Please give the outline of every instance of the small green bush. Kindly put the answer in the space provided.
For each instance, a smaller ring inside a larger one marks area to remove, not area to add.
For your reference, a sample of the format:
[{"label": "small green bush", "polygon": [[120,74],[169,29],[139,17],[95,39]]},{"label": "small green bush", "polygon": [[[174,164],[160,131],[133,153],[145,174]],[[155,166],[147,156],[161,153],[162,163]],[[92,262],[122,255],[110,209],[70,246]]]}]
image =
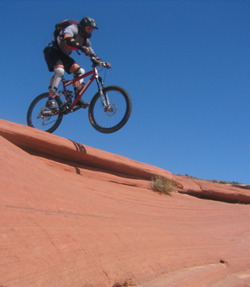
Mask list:
[{"label": "small green bush", "polygon": [[158,192],[162,194],[166,194],[170,195],[170,193],[176,191],[176,184],[172,181],[163,177],[159,176],[153,176],[151,180],[151,189],[154,191]]},{"label": "small green bush", "polygon": [[217,183],[226,184],[228,183],[225,181],[220,181]]}]

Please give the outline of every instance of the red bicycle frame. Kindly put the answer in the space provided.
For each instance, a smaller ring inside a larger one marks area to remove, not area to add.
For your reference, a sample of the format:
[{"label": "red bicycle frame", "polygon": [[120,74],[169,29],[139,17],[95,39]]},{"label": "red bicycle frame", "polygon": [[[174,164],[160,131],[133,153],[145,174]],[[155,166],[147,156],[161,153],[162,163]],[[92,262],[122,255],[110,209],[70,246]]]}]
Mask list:
[{"label": "red bicycle frame", "polygon": [[82,88],[79,93],[79,94],[75,99],[71,105],[71,108],[73,108],[91,84],[96,78],[96,80],[100,91],[101,87],[99,81],[99,76],[98,71],[96,67],[94,67],[92,71],[90,71],[79,77],[72,80],[66,80],[64,79],[62,80],[64,92],[66,97],[67,97],[66,87],[82,79],[91,75],[93,76],[89,79],[89,80]]}]

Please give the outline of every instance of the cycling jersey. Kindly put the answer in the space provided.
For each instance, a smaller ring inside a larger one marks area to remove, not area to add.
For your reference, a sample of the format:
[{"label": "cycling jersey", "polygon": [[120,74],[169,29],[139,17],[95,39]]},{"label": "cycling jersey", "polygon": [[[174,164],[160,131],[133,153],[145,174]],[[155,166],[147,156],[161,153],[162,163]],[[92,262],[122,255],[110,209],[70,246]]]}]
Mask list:
[{"label": "cycling jersey", "polygon": [[81,45],[79,46],[85,46],[89,48],[90,50],[90,54],[95,54],[93,49],[92,49],[90,40],[79,34],[79,30],[77,26],[78,25],[72,24],[64,29],[57,38],[55,42],[55,40],[51,41],[48,45],[49,47],[58,48],[66,55],[70,55],[72,53],[73,49],[70,49],[67,45],[65,41],[63,40],[62,36],[66,34],[70,34],[72,38],[74,38],[76,42],[77,42]]},{"label": "cycling jersey", "polygon": [[89,48],[92,55],[93,54],[95,53],[91,47],[91,43],[88,38],[86,38],[80,35],[79,30],[77,25],[73,24],[64,29],[57,38],[57,42],[60,49],[64,54],[69,55],[72,53],[72,49],[69,48],[66,43],[61,37],[62,35],[69,34],[75,39],[75,41],[79,43],[81,47],[82,46],[85,46]]}]

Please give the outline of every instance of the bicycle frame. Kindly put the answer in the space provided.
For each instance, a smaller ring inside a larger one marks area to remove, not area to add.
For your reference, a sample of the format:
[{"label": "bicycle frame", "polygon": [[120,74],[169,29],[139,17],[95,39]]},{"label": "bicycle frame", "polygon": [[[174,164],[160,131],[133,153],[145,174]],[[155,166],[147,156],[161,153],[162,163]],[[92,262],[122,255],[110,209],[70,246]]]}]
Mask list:
[{"label": "bicycle frame", "polygon": [[98,87],[99,91],[101,94],[101,96],[104,107],[110,105],[106,97],[106,103],[105,100],[103,97],[103,93],[102,91],[103,85],[104,85],[101,77],[99,76],[98,71],[96,67],[94,67],[92,71],[90,71],[79,77],[72,80],[67,80],[63,79],[62,82],[63,84],[64,94],[66,98],[66,100],[68,99],[67,94],[66,87],[80,80],[89,76],[91,76],[89,80],[83,87],[80,91],[78,96],[76,98],[71,105],[71,108],[72,110],[78,101],[86,91],[93,81],[96,80]]},{"label": "bicycle frame", "polygon": [[[62,89],[54,96],[57,103],[56,108],[47,106],[49,94],[48,92],[39,95],[30,104],[27,114],[27,122],[28,126],[40,129],[52,133],[58,128],[64,116],[83,108],[89,107],[88,112],[88,117],[92,126],[98,131],[106,134],[115,132],[122,128],[126,123],[130,116],[132,105],[130,97],[126,90],[119,86],[114,85],[104,86],[103,81],[98,72],[98,66],[109,69],[111,64],[104,62],[96,64],[92,64],[93,69],[84,74],[79,77],[68,80],[62,79]],[[92,98],[89,104],[77,103],[95,79],[97,83],[98,90]],[[79,87],[79,92],[78,97],[74,98],[72,90],[66,88],[71,85],[76,86],[77,82],[84,79],[88,76],[88,80],[86,84]]]}]

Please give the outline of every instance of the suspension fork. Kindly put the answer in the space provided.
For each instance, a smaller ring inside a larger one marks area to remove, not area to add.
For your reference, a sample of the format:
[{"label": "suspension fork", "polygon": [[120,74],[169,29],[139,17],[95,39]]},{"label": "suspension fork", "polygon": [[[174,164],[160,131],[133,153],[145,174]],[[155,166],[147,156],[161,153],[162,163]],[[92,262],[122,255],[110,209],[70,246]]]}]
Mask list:
[{"label": "suspension fork", "polygon": [[102,78],[98,75],[97,77],[96,75],[96,80],[98,88],[100,95],[100,97],[102,101],[104,109],[108,109],[110,105],[110,103],[108,97],[106,93],[103,93],[103,89],[104,85]]}]

